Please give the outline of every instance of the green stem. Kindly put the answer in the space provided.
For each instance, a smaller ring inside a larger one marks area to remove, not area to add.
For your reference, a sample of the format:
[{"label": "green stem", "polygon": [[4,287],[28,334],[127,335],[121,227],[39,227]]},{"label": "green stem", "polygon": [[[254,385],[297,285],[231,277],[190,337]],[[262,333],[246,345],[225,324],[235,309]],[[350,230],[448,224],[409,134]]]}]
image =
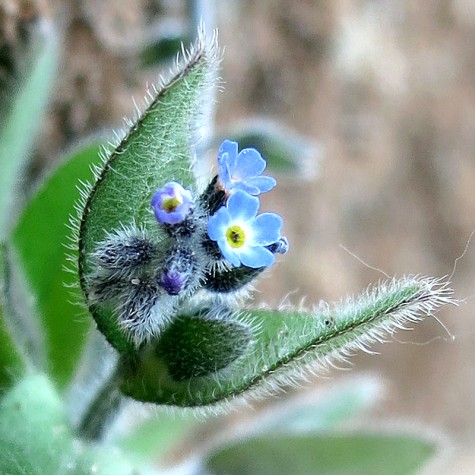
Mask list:
[{"label": "green stem", "polygon": [[123,398],[122,394],[119,388],[120,370],[121,365],[120,360],[115,370],[106,380],[98,391],[95,397],[90,404],[82,418],[78,427],[78,432],[81,437],[91,440],[97,440],[101,439],[109,425],[119,412]]}]

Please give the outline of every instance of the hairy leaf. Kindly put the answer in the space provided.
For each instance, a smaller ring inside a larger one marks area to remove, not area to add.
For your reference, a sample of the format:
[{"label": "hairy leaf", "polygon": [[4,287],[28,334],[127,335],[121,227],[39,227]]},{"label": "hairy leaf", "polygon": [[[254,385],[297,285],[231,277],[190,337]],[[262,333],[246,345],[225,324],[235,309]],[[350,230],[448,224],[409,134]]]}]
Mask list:
[{"label": "hairy leaf", "polygon": [[70,287],[78,284],[76,275],[66,270],[68,266],[66,245],[71,232],[66,225],[79,195],[76,187],[78,180],[87,180],[91,174],[90,167],[97,159],[100,147],[97,141],[74,150],[70,155],[43,184],[23,212],[13,232],[13,246],[17,254],[19,263],[35,299],[36,308],[45,336],[47,350],[47,368],[61,387],[70,380],[74,372],[84,344],[87,331],[91,325],[90,319],[86,318],[74,298]]},{"label": "hairy leaf", "polygon": [[[222,331],[223,338],[215,340],[214,359],[219,350],[235,357],[225,367],[217,365],[215,371],[201,372],[202,367],[212,367],[206,360],[210,355],[201,356],[200,347],[219,331],[203,326],[199,330],[194,326],[194,339],[181,339],[182,348],[173,355],[164,351],[167,339],[165,334],[153,348],[144,349],[137,360],[131,360],[129,370],[124,372],[122,387],[124,393],[140,400],[179,406],[211,406],[243,396],[250,398],[261,397],[286,385],[301,381],[310,372],[319,372],[339,361],[344,361],[356,350],[365,349],[373,342],[384,341],[387,336],[420,320],[441,306],[451,302],[451,291],[444,283],[426,278],[415,277],[392,281],[369,290],[358,297],[328,308],[322,307],[310,312],[291,310],[250,310],[233,317],[213,320],[213,325],[223,328],[236,323],[246,328],[250,337],[241,356],[235,356],[235,349],[230,350],[233,340],[236,347],[243,348],[242,332],[235,337],[231,331]],[[173,365],[179,363],[178,356],[189,352],[187,376],[177,373]],[[181,321],[173,323],[168,331],[173,332],[176,325],[180,325],[182,333],[188,325],[193,325],[195,317],[183,316]],[[218,360],[223,363],[226,355],[221,355]]]},{"label": "hairy leaf", "polygon": [[[146,110],[128,125],[129,129],[113,151],[105,156],[102,165],[97,167],[95,180],[84,193],[78,233],[80,279],[87,301],[89,296],[88,275],[91,271],[90,256],[107,234],[134,224],[144,227],[159,240],[167,238],[157,225],[150,206],[150,201],[155,191],[169,181],[178,181],[187,187],[194,186],[192,170],[193,158],[190,140],[195,140],[193,130],[197,117],[202,111],[210,79],[210,74],[216,65],[216,45],[201,38],[190,53],[186,53],[184,60],[170,80],[151,92]],[[100,329],[112,345],[121,351],[131,350],[132,345],[117,323],[117,318],[111,310],[99,305],[90,305],[90,309]]]},{"label": "hairy leaf", "polygon": [[185,319],[178,319],[164,332],[156,349],[156,355],[164,360],[171,377],[177,381],[185,381],[221,370],[243,355],[251,337],[251,330],[245,325],[234,321],[206,319],[201,316],[195,317],[191,316]]}]

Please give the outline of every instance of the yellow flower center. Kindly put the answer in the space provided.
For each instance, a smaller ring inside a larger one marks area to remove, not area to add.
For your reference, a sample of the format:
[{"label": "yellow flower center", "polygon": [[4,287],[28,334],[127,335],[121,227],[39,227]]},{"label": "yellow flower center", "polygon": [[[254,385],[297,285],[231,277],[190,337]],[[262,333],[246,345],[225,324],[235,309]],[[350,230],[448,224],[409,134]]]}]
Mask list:
[{"label": "yellow flower center", "polygon": [[226,234],[227,241],[230,246],[234,248],[238,248],[243,246],[245,242],[245,238],[246,238],[244,230],[238,225],[234,225],[227,229]]},{"label": "yellow flower center", "polygon": [[171,197],[173,198],[168,198],[163,201],[162,204],[162,209],[167,212],[169,213],[175,211],[177,207],[181,205],[182,204],[182,200],[181,200],[177,197]]}]

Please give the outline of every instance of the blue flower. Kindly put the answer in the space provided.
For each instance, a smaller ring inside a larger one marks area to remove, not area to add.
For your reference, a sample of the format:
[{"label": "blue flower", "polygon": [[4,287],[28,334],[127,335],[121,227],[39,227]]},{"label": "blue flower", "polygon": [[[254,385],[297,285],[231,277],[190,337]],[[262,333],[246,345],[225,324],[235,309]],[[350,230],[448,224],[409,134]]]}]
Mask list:
[{"label": "blue flower", "polygon": [[238,190],[230,196],[225,206],[221,207],[208,221],[208,234],[211,240],[216,241],[222,254],[233,266],[238,267],[242,265],[252,268],[266,267],[272,265],[275,260],[273,253],[265,247],[277,242],[281,239],[282,218],[274,213],[264,213],[256,216],[259,206],[259,199],[241,190]]},{"label": "blue flower", "polygon": [[177,224],[183,221],[189,213],[192,202],[192,196],[190,191],[183,188],[179,183],[173,182],[169,182],[164,185],[164,187],[157,190],[151,201],[151,205],[153,208],[156,219],[161,224]]},{"label": "blue flower", "polygon": [[227,192],[231,193],[238,190],[242,190],[252,195],[257,195],[264,192],[270,191],[276,184],[275,178],[261,175],[267,164],[258,151],[252,148],[247,148],[238,153],[238,144],[229,140],[224,140],[221,145],[218,152],[218,177],[221,184]]}]

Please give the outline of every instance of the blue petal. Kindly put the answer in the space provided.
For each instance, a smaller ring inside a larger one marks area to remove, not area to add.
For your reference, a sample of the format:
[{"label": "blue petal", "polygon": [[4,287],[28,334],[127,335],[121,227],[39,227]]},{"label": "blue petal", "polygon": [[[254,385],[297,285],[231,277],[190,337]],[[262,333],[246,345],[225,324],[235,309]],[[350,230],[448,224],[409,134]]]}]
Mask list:
[{"label": "blue petal", "polygon": [[220,237],[224,236],[227,228],[231,219],[228,210],[223,206],[212,216],[208,219],[208,234],[210,238],[215,241],[219,241]]},{"label": "blue petal", "polygon": [[248,148],[241,151],[237,157],[236,161],[236,165],[234,169],[231,169],[231,172],[233,179],[238,179],[242,180],[248,177],[255,177],[259,175],[266,167],[266,163],[258,151],[252,148]]},{"label": "blue petal", "polygon": [[183,213],[179,211],[171,212],[170,213],[160,209],[156,208],[154,210],[157,221],[161,224],[167,223],[168,224],[177,224],[183,221],[185,217]]},{"label": "blue petal", "polygon": [[259,206],[259,199],[241,190],[238,190],[230,196],[226,205],[230,215],[233,220],[240,220],[247,221],[252,219],[256,216]]},{"label": "blue petal", "polygon": [[235,167],[238,154],[238,143],[228,140],[224,140],[221,144],[218,153],[218,164],[220,171],[222,167],[226,164],[229,171],[232,173]]},{"label": "blue petal", "polygon": [[264,246],[269,245],[277,241],[281,238],[282,218],[276,214],[272,213],[263,213],[255,218],[254,222],[252,224],[254,232],[253,241],[253,245],[257,245]]},{"label": "blue petal", "polygon": [[228,260],[232,265],[236,267],[240,267],[241,263],[241,261],[237,253],[229,246],[227,242],[227,238],[224,236],[218,240],[218,245],[222,253],[226,260]]},{"label": "blue petal", "polygon": [[276,186],[276,181],[274,178],[267,176],[256,176],[258,177],[249,178],[245,180],[245,184],[250,187],[257,188],[261,194],[269,191]]},{"label": "blue petal", "polygon": [[275,257],[270,251],[263,247],[247,247],[238,254],[243,265],[253,268],[267,267],[271,265],[275,262]]},{"label": "blue petal", "polygon": [[230,190],[228,189],[232,187],[232,185],[231,175],[227,162],[219,163],[219,159],[218,161],[219,165],[218,170],[218,176],[219,180],[226,190]]},{"label": "blue petal", "polygon": [[249,194],[249,195],[253,195],[255,196],[260,194],[260,192],[259,187],[247,185],[247,180],[245,181],[240,181],[234,182],[229,186],[230,190],[234,191],[241,190]]}]

